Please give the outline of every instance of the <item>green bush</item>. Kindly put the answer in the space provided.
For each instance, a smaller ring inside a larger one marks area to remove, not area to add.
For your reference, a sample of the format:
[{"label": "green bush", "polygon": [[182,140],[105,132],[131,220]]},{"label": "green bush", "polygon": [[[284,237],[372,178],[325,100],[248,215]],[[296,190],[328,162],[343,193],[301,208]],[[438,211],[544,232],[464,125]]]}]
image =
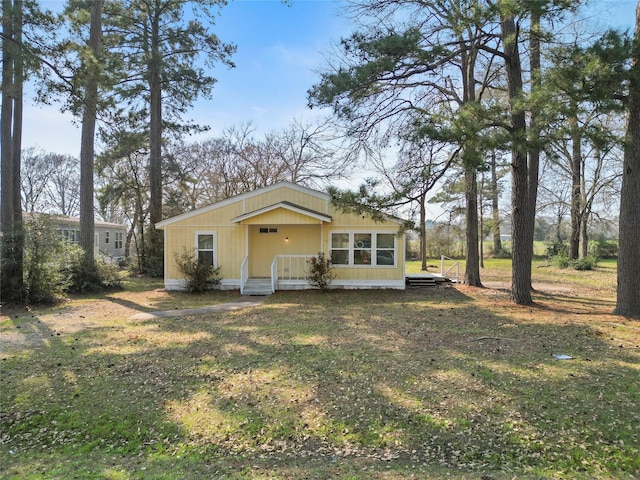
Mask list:
[{"label": "green bush", "polygon": [[45,214],[25,220],[24,267],[24,273],[25,303],[53,303],[63,298],[66,291],[70,285],[70,280],[63,270],[61,260],[69,258],[75,254],[71,245],[61,241],[50,217]]},{"label": "green bush", "polygon": [[556,240],[552,240],[554,241],[549,241],[545,242],[546,249],[545,254],[547,257],[552,258],[560,256],[561,257],[568,257],[568,245],[562,241]]},{"label": "green bush", "polygon": [[98,261],[87,262],[82,248],[78,245],[60,238],[55,225],[50,216],[46,215],[39,215],[25,221],[24,279],[26,303],[52,303],[62,299],[67,292],[95,292],[107,288],[121,288],[121,280],[118,266]]},{"label": "green bush", "polygon": [[317,256],[314,256],[309,259],[309,271],[307,278],[308,283],[312,286],[323,290],[327,290],[331,282],[335,277],[333,270],[333,266],[330,258],[320,251]]},{"label": "green bush", "polygon": [[71,247],[77,247],[63,260],[65,264],[62,271],[68,276],[69,282],[69,291],[78,293],[99,292],[103,287],[99,273],[97,263],[94,258],[88,261],[83,250],[77,245],[68,245]]},{"label": "green bush", "polygon": [[218,284],[222,278],[219,274],[221,267],[215,268],[211,265],[206,264],[198,260],[194,250],[189,251],[185,247],[181,254],[175,253],[174,257],[177,267],[186,279],[186,290],[190,293],[200,293],[205,291],[213,286]]},{"label": "green bush", "polygon": [[618,254],[618,242],[614,240],[601,240],[593,242],[589,246],[589,255],[599,258],[617,258]]},{"label": "green bush", "polygon": [[559,268],[568,268],[570,264],[568,257],[565,255],[556,255],[552,257],[552,263]]},{"label": "green bush", "polygon": [[98,261],[97,264],[98,274],[102,287],[109,290],[118,290],[123,288],[120,264],[116,263],[108,263],[104,261]]},{"label": "green bush", "polygon": [[575,270],[582,271],[591,270],[597,266],[597,257],[590,255],[583,258],[576,260],[571,263]]}]

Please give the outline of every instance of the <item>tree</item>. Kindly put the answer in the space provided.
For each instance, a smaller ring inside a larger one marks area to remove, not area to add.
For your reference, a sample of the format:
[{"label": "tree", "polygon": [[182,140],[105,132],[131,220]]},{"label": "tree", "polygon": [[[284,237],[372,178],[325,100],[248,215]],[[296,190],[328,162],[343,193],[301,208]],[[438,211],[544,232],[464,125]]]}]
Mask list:
[{"label": "tree", "polygon": [[66,155],[51,153],[45,155],[45,159],[49,176],[46,193],[47,202],[50,206],[47,210],[53,213],[59,213],[66,216],[79,216],[80,192],[80,170],[79,159],[70,155]]},{"label": "tree", "polygon": [[129,226],[125,243],[125,256],[130,256],[134,243],[138,262],[137,267],[139,272],[144,272],[146,263],[147,247],[145,236],[149,212],[148,144],[144,135],[138,135],[120,131],[118,135],[113,137],[109,143],[116,146],[105,151],[98,157],[96,168],[100,184],[96,192],[100,210],[105,217],[108,211],[116,212],[120,221],[124,220]]},{"label": "tree", "polygon": [[483,47],[496,39],[488,22],[489,14],[481,3],[473,0],[436,2],[380,0],[356,3],[354,9],[360,18],[370,18],[377,24],[342,41],[343,56],[340,66],[322,76],[320,83],[310,91],[310,105],[331,105],[334,113],[348,123],[350,132],[363,142],[377,129],[385,130],[389,138],[411,127],[414,135],[448,142],[460,148],[460,158],[465,167],[467,210],[467,255],[465,282],[471,285],[481,286],[479,271],[476,171],[481,160],[482,134],[486,123],[481,98],[494,73],[492,51]]},{"label": "tree", "polygon": [[[180,118],[198,96],[208,97],[216,80],[205,72],[204,67],[212,67],[217,60],[233,67],[229,59],[235,50],[234,46],[220,42],[217,36],[210,33],[218,7],[225,3],[220,0],[209,0],[193,3],[182,0],[137,0],[124,5],[119,14],[110,19],[120,36],[119,47],[128,75],[117,91],[122,104],[129,104],[131,109],[123,112],[125,122],[130,122],[134,131],[146,131],[149,141],[150,217],[150,254],[158,262],[162,262],[162,235],[155,230],[155,224],[163,219],[162,202],[162,154],[163,132],[170,130],[183,132],[199,128],[195,125],[180,125]],[[194,10],[189,14],[184,10],[189,4]]]},{"label": "tree", "polygon": [[615,313],[621,315],[640,315],[640,275],[640,250],[637,245],[640,237],[640,183],[640,1],[636,10],[636,17],[628,101],[628,117],[625,141],[623,173],[619,222],[619,256],[617,278],[617,295]]},{"label": "tree", "polygon": [[21,182],[21,144],[24,64],[23,55],[20,49],[22,40],[23,4],[20,0],[2,0],[2,88],[1,131],[1,158],[2,190],[0,202],[2,206],[2,247],[1,258],[2,268],[0,284],[2,298],[6,300],[22,301],[23,296],[23,256],[24,236],[23,232],[20,188]]},{"label": "tree", "polygon": [[428,195],[447,172],[456,159],[458,151],[452,151],[445,143],[423,139],[419,141],[407,141],[403,143],[398,156],[398,160],[392,168],[387,168],[382,157],[376,164],[376,168],[392,188],[394,201],[389,202],[393,207],[410,206],[409,215],[413,218],[413,210],[418,209],[418,216],[419,248],[421,263],[421,270],[427,271],[427,256],[426,210]]},{"label": "tree", "polygon": [[51,169],[47,168],[47,163],[43,154],[39,153],[35,147],[32,147],[22,151],[21,174],[21,187],[22,211],[29,212],[44,211],[46,203],[44,199]]},{"label": "tree", "polygon": [[[572,259],[587,256],[587,225],[590,219],[594,194],[611,181],[613,176],[605,168],[608,155],[620,140],[612,120],[622,107],[622,103],[615,99],[616,92],[602,91],[601,87],[594,88],[594,80],[598,82],[614,73],[627,59],[621,56],[615,63],[611,55],[605,63],[593,45],[586,45],[584,32],[578,32],[571,42],[557,46],[549,51],[550,66],[545,73],[545,90],[551,101],[552,108],[548,109],[556,118],[548,118],[552,131],[548,133],[552,148],[549,160],[556,162],[558,167],[571,177],[572,190],[570,207],[571,231],[569,239],[568,258]],[[592,179],[586,178],[593,163]],[[591,189],[586,186],[587,180],[593,180]]]},{"label": "tree", "polygon": [[87,275],[97,277],[97,270],[94,257],[94,169],[97,110],[99,101],[98,96],[98,90],[102,67],[101,62],[102,38],[102,16],[104,0],[92,0],[90,6],[89,50],[84,52],[83,62],[86,75],[84,84],[80,157],[80,245],[84,252],[83,267]]}]

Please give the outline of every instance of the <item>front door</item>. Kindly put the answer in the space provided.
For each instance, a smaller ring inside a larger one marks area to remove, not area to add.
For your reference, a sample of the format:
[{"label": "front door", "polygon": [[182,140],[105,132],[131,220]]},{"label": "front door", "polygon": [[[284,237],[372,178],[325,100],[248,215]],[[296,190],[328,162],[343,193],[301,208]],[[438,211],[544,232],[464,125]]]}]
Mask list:
[{"label": "front door", "polygon": [[320,225],[249,225],[249,276],[253,278],[258,277],[266,277],[270,278],[272,262],[277,255],[316,255],[322,248],[321,229]]},{"label": "front door", "polygon": [[283,232],[281,227],[275,226],[251,226],[249,236],[250,240],[249,257],[250,262],[249,269],[249,276],[253,278],[266,277],[271,277],[271,265],[276,255],[285,253],[286,236]]}]

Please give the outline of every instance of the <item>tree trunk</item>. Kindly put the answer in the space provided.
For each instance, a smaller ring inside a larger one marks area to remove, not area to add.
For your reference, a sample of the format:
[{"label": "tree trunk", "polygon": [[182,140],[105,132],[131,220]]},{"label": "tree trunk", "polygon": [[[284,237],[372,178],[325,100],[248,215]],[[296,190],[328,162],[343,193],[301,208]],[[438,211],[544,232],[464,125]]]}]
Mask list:
[{"label": "tree trunk", "polygon": [[588,216],[584,214],[580,218],[579,241],[579,258],[585,258],[588,254],[588,220],[587,222]]},{"label": "tree trunk", "polygon": [[2,231],[0,297],[6,301],[22,302],[23,298],[23,257],[24,237],[22,221],[22,210],[20,189],[22,113],[22,64],[21,53],[18,48],[22,33],[22,1],[3,0],[3,10],[2,29],[5,39],[2,43],[2,106],[0,115],[1,157],[1,189],[0,198],[1,210],[0,219]]},{"label": "tree trunk", "polygon": [[[539,181],[540,147],[540,135],[541,129],[538,106],[534,106],[531,111],[530,130],[530,140],[528,150],[528,170],[527,187],[528,191],[527,210],[527,227],[523,233],[526,237],[524,246],[527,250],[526,254],[528,258],[529,272],[529,284],[531,289],[531,264],[533,260],[536,212]],[[531,15],[530,61],[532,90],[539,94],[542,90],[541,63],[541,34],[540,15],[534,6]]]},{"label": "tree trunk", "polygon": [[569,245],[568,256],[570,260],[578,259],[579,255],[580,229],[581,221],[582,196],[581,191],[581,168],[582,162],[581,141],[581,137],[578,125],[578,120],[576,116],[571,116],[568,121],[571,127],[572,147],[571,169],[572,175],[571,206],[570,212],[571,224],[571,231],[569,241]]},{"label": "tree trunk", "polygon": [[479,194],[479,247],[479,266],[482,270],[484,267],[484,196],[485,198],[484,192],[485,188],[484,187],[485,181],[484,177],[484,173],[482,173],[481,178],[481,186]]},{"label": "tree trunk", "polygon": [[149,165],[150,185],[150,226],[148,238],[149,244],[148,255],[144,265],[145,269],[149,268],[149,259],[153,264],[153,274],[162,273],[160,268],[163,256],[163,234],[154,227],[162,220],[162,82],[160,68],[162,59],[160,52],[159,37],[160,33],[159,12],[154,12],[156,16],[152,19],[151,32],[151,55],[149,67],[150,113],[149,135],[150,151]]},{"label": "tree trunk", "polygon": [[532,303],[531,290],[531,273],[533,226],[530,221],[529,176],[527,150],[523,140],[526,136],[526,122],[525,111],[517,105],[523,89],[522,70],[516,30],[513,15],[502,19],[501,24],[501,34],[504,47],[508,94],[511,112],[512,160],[511,166],[512,172],[512,190],[511,199],[512,221],[512,279],[511,300],[518,304],[528,305]]},{"label": "tree trunk", "polygon": [[479,287],[483,287],[480,277],[478,242],[478,207],[477,176],[475,167],[467,167],[465,170],[465,188],[466,206],[467,210],[466,215],[466,252],[465,250],[466,265],[464,277],[464,283],[468,285]]},{"label": "tree trunk", "polygon": [[495,257],[502,252],[502,245],[500,231],[499,193],[499,190],[497,176],[497,170],[496,153],[493,149],[491,156],[491,189],[490,187],[491,195],[492,216],[493,224],[493,253]]},{"label": "tree trunk", "polygon": [[421,268],[422,272],[427,270],[427,263],[426,240],[426,192],[421,195],[420,200],[420,227],[419,234],[420,248]]},{"label": "tree trunk", "polygon": [[640,237],[640,176],[640,1],[636,9],[635,46],[632,61],[632,77],[628,104],[629,112],[626,130],[619,223],[619,254],[617,276],[617,298],[614,313],[621,315],[632,316],[640,315],[640,249],[637,242]]},{"label": "tree trunk", "polygon": [[102,27],[102,16],[103,0],[95,0],[90,6],[90,33],[89,42],[91,50],[92,58],[84,60],[88,63],[87,76],[85,82],[84,105],[81,134],[80,165],[81,169],[80,176],[80,245],[84,252],[84,267],[87,274],[92,275],[95,270],[94,249],[94,232],[95,228],[94,209],[94,170],[95,148],[95,136],[98,96],[98,79],[100,74],[99,59],[101,47]]}]

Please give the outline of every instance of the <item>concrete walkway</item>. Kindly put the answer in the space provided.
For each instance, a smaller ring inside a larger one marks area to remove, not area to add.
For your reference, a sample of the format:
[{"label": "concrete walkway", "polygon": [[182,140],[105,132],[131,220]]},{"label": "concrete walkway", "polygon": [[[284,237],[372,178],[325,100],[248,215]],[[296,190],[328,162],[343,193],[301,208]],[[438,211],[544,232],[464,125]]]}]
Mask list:
[{"label": "concrete walkway", "polygon": [[146,312],[138,313],[128,318],[132,320],[140,320],[177,317],[196,315],[211,313],[237,310],[250,307],[258,306],[264,302],[265,297],[241,297],[235,301],[222,303],[210,306],[188,309],[179,309],[164,311]]}]

